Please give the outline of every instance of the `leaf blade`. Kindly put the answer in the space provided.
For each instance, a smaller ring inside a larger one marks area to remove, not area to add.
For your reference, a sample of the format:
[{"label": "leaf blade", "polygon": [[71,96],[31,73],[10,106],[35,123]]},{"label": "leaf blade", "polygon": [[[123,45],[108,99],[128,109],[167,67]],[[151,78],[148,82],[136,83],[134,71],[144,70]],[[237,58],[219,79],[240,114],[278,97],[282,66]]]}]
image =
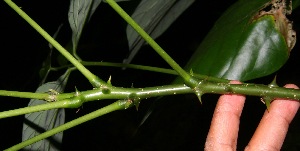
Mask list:
[{"label": "leaf blade", "polygon": [[[187,0],[183,1],[171,0],[159,1],[161,0],[142,0],[134,12],[131,16],[153,39],[155,39],[165,32],[178,17],[196,0]],[[128,42],[130,53],[128,58],[124,59],[123,63],[130,63],[136,54],[145,43],[144,39],[142,39],[136,31],[129,25],[128,25],[126,30]]]},{"label": "leaf blade", "polygon": [[101,1],[102,0],[71,0],[68,14],[68,18],[70,26],[72,30],[72,42],[73,48],[72,46],[73,55],[77,57],[76,52],[79,41],[85,24],[87,20],[89,20],[95,11],[98,6],[100,5]]},{"label": "leaf blade", "polygon": [[[65,119],[65,114],[64,109],[53,109],[51,110],[43,111],[31,113],[25,115],[25,120],[23,124],[22,139],[22,141],[24,141],[40,134],[41,133],[63,124]],[[32,150],[41,150],[54,151],[59,150],[59,146],[62,142],[63,133],[61,132],[50,137],[50,139],[46,139],[25,147],[25,149]],[[48,92],[50,88],[51,89],[55,90],[57,92],[63,92],[64,89],[68,79],[70,72],[68,71],[63,75],[56,81],[46,83],[42,85],[38,88],[36,92],[42,93],[44,92]],[[45,101],[41,100],[31,99],[28,106],[33,106],[46,103]]]}]

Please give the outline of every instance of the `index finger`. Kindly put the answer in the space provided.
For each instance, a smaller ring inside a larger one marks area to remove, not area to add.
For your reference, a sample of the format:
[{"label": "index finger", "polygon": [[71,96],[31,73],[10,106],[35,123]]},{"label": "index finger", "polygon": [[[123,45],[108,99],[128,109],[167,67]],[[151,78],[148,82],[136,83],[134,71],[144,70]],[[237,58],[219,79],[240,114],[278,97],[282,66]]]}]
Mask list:
[{"label": "index finger", "polygon": [[[219,99],[215,109],[214,113],[209,132],[207,136],[206,142],[205,145],[205,150],[236,150],[236,146],[237,142],[239,126],[240,118],[244,104],[245,100],[245,96],[241,95],[227,94],[226,95],[222,95]],[[240,84],[240,82],[236,81],[231,81],[231,84]]]}]

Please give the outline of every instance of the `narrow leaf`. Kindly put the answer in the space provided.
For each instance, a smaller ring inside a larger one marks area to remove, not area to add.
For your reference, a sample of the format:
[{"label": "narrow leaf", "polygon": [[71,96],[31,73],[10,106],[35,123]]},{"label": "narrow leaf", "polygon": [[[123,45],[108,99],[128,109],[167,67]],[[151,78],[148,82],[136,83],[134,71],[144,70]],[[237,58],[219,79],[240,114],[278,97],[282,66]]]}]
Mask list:
[{"label": "narrow leaf", "polygon": [[88,20],[89,21],[92,16],[100,4],[101,2],[101,0],[94,0],[92,6]]},{"label": "narrow leaf", "polygon": [[[24,141],[31,138],[36,136],[44,132],[60,125],[64,124],[65,118],[65,113],[64,109],[54,109],[50,110],[38,112],[27,114],[25,116],[25,120],[23,126],[22,142],[23,141]],[[33,150],[54,151],[59,150],[60,146],[62,142],[63,133],[61,132],[47,139],[38,142],[29,146],[25,147],[25,150]],[[55,95],[55,93],[59,93],[63,92],[64,89],[68,79],[70,72],[68,71],[63,75],[56,81],[46,83],[42,85],[38,88],[36,92],[41,93],[45,92],[52,93]],[[46,103],[48,103],[42,100],[31,99],[28,106],[33,106]]]},{"label": "narrow leaf", "polygon": [[[158,37],[167,30],[172,23],[196,0],[142,0],[134,12],[131,17],[154,39]],[[142,39],[139,35],[132,27],[128,25],[127,30],[127,36],[130,53],[128,58],[124,60],[124,63],[130,63],[136,54],[145,43],[144,39]]]}]

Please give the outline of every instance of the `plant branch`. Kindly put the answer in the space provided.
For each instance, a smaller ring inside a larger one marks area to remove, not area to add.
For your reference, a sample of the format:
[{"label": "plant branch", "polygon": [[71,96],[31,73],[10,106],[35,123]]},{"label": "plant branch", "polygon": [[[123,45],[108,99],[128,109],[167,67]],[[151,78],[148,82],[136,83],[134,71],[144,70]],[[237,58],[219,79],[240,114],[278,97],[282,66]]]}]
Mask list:
[{"label": "plant branch", "polygon": [[[167,74],[178,75],[178,74],[179,73],[172,69],[169,69],[157,67],[148,66],[132,64],[117,63],[105,62],[93,62],[84,61],[80,62],[84,65],[89,66],[98,66],[96,65],[103,66],[119,67],[126,68],[130,68],[134,69],[150,71],[155,72],[163,73]],[[207,75],[195,74],[194,72],[193,77],[197,77],[195,78],[199,79],[214,82],[220,82],[229,83],[229,80],[225,79],[218,78],[214,77],[206,76]]]},{"label": "plant branch", "polygon": [[2,112],[0,112],[0,119],[9,117],[21,115],[30,113],[35,112],[47,110],[59,108],[77,108],[81,106],[83,102],[83,99],[80,98],[75,96],[76,97],[74,97],[60,101],[51,102],[47,102],[44,104],[33,106],[26,107],[18,109],[11,110]]},{"label": "plant branch", "polygon": [[[181,84],[182,85],[168,85],[159,87],[141,88],[113,88],[108,90],[112,92],[109,92],[102,89],[98,89],[82,92],[71,98],[60,101],[55,102],[31,107],[23,108],[26,112],[22,113],[24,114],[29,113],[33,111],[39,111],[43,110],[63,107],[70,108],[77,108],[81,106],[83,102],[96,100],[103,99],[107,99],[124,98],[112,104],[93,112],[55,128],[23,142],[12,147],[6,150],[18,150],[26,146],[34,143],[40,140],[48,137],[85,122],[116,110],[126,109],[135,105],[135,101],[146,98],[151,97],[184,93],[193,93],[193,90],[186,86]],[[238,84],[216,83],[202,81],[197,87],[204,93],[208,93],[229,94],[227,93],[241,94],[258,96],[262,97],[267,96],[274,99],[277,98],[283,98],[296,100],[300,101],[300,90],[284,88],[280,87],[271,87],[263,85],[251,84]],[[10,111],[0,112],[0,118],[2,118]],[[12,110],[20,113],[21,109]]]},{"label": "plant branch", "polygon": [[10,0],[3,0],[14,10],[26,21],[41,35],[54,47],[68,60],[86,77],[93,86],[98,88],[102,86],[106,86],[107,85],[106,82],[105,82],[98,77],[92,73],[87,69],[77,60],[63,47],[53,38],[43,29],[32,19],[19,7],[13,2]]},{"label": "plant branch", "polygon": [[45,100],[48,98],[49,98],[49,94],[45,93],[38,93],[26,92],[10,91],[4,90],[0,90],[0,96],[8,96],[13,97],[28,98],[34,99]]},{"label": "plant branch", "polygon": [[187,85],[193,88],[197,85],[198,82],[189,74],[183,69],[166,53],[150,36],[150,35],[145,32],[129,15],[113,0],[106,0],[106,1],[122,18],[138,32],[143,39],[162,57],[178,74],[182,77]]},{"label": "plant branch", "polygon": [[[45,104],[17,109],[8,111],[0,112],[0,118],[4,118],[14,116],[45,110],[56,108],[78,108],[85,102],[108,99],[129,100],[133,102],[139,101],[146,98],[162,96],[192,93],[196,91],[183,84],[177,84],[175,85],[167,85],[154,87],[142,88],[133,88],[111,87],[108,89],[105,88],[83,91],[77,94],[75,93],[58,94],[57,97],[59,99],[64,99]],[[270,87],[265,85],[253,84],[236,84],[220,83],[204,81],[201,81],[196,88],[203,94],[207,93],[224,94],[241,94],[255,96],[264,97],[268,97],[272,99],[281,98],[285,99],[300,100],[300,90],[284,88],[280,87]]]},{"label": "plant branch", "polygon": [[[156,72],[167,74],[175,75],[179,75],[178,74],[175,70],[171,69],[157,67],[140,65],[134,64],[115,63],[111,62],[95,62],[85,61],[81,61],[81,65],[82,64],[85,66],[98,66],[115,67],[128,68],[142,70]],[[229,83],[229,80],[225,79],[208,76],[199,74],[193,73],[193,77],[197,78],[198,79],[214,82],[218,82]],[[66,66],[56,67],[51,67],[50,71],[51,70],[54,71],[58,71],[58,70],[70,67],[72,65],[64,65]]]},{"label": "plant branch", "polygon": [[51,102],[52,101],[58,101],[73,97],[75,93],[63,93],[55,96],[55,98],[54,100],[53,95],[46,93],[40,93],[26,92],[12,91],[4,90],[0,90],[0,96],[17,97],[21,98],[25,98],[41,100],[47,100]]}]

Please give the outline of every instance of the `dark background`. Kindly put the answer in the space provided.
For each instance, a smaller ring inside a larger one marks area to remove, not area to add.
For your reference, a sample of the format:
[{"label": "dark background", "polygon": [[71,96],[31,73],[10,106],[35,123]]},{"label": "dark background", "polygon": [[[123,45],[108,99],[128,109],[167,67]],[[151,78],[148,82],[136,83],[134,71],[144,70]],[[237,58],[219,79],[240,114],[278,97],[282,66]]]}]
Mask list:
[{"label": "dark background", "polygon": [[[155,102],[153,113],[142,126],[138,126],[148,109],[153,107],[154,98],[142,101],[138,111],[134,108],[123,111],[117,111],[85,123],[64,132],[62,150],[131,150],[140,151],[163,150],[202,150],[203,148],[216,102],[219,95],[211,95],[205,94],[202,98],[203,102],[202,106],[194,95],[184,95],[170,96]],[[6,4],[2,1],[0,5],[0,13],[2,21],[0,27],[1,41],[0,76],[1,80],[0,85],[0,90],[9,90],[34,92],[40,83],[38,72],[49,51],[47,42]],[[219,1],[197,1],[186,11],[180,17],[163,35],[156,40],[179,64],[183,66],[217,19],[234,1]],[[125,29],[127,24],[106,4],[102,3],[85,29],[79,47],[78,53],[83,60],[97,61],[121,62],[128,53]],[[28,1],[16,0],[17,4],[43,28],[52,36],[60,24],[65,23],[57,39],[62,45],[66,44],[71,37],[71,33],[67,20],[67,14],[69,6],[69,1],[44,1],[32,0]],[[125,70],[109,67],[88,67],[92,71],[106,81],[111,74],[113,85],[127,87],[144,87],[168,84],[175,78],[174,76],[130,69]],[[265,108],[258,97],[247,97],[241,120],[241,125],[238,142],[238,150],[242,150],[247,144],[256,128]],[[21,141],[23,116],[0,119],[0,150],[7,148]],[[286,83],[293,83],[300,85],[299,55],[299,44],[297,43],[291,54],[289,61],[277,74],[278,84],[282,86]],[[170,68],[149,46],[145,46],[137,55],[132,63]],[[113,100],[102,100],[84,104],[77,114],[77,109],[66,109],[66,122],[109,104]],[[283,150],[300,150],[300,124],[298,114],[291,126]],[[65,91],[74,92],[75,86],[82,91],[92,88],[88,81],[77,71],[71,74],[69,82]],[[27,106],[29,100],[6,97],[0,97],[0,111],[8,110]],[[290,17],[294,22],[294,28],[298,33],[300,25],[299,18],[300,10],[296,9]],[[130,13],[139,1],[134,0],[120,3],[123,8]],[[274,75],[248,82],[268,84],[273,79]],[[56,80],[64,71],[50,73],[48,81]]]}]

